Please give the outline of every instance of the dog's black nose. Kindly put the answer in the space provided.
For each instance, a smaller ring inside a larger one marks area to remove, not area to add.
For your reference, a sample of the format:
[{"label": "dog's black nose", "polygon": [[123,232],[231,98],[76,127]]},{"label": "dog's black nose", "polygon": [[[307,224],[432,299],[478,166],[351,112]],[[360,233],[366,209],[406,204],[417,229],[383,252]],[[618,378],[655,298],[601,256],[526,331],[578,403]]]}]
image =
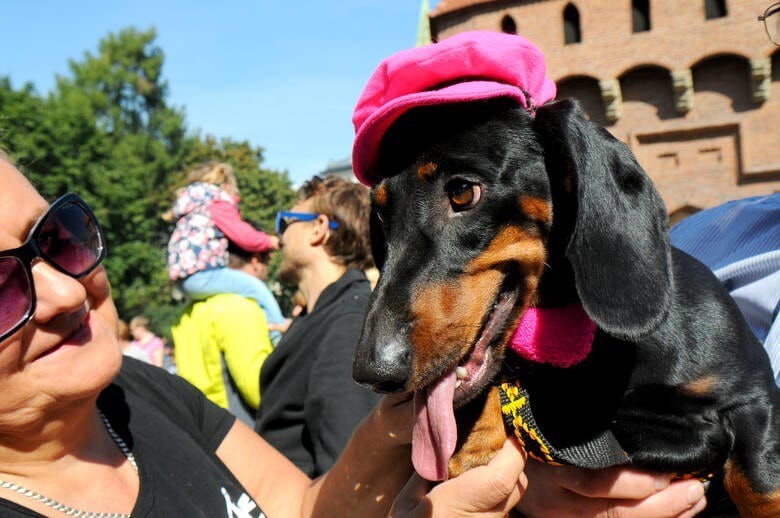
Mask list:
[{"label": "dog's black nose", "polygon": [[404,389],[409,378],[411,367],[411,355],[409,347],[397,340],[392,341],[366,348],[359,345],[353,365],[353,378],[359,383],[379,392],[387,393],[400,392]]}]

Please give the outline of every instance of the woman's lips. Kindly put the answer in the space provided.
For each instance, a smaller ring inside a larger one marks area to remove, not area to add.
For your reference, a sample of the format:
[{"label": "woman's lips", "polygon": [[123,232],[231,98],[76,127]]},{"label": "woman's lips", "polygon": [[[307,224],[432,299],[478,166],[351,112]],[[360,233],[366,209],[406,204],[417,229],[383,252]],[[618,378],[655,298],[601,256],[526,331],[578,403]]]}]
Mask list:
[{"label": "woman's lips", "polygon": [[78,327],[77,327],[67,336],[64,339],[35,358],[37,360],[50,355],[64,347],[69,346],[83,346],[92,338],[91,317],[91,312],[88,312],[86,316]]}]

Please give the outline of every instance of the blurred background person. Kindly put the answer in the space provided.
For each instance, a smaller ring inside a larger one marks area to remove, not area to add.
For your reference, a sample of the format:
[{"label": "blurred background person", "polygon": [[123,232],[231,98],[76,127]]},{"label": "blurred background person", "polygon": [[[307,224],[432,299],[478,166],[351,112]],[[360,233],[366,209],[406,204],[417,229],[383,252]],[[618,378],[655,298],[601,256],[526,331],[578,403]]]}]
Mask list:
[{"label": "blurred background person", "polygon": [[118,338],[123,355],[137,359],[146,363],[151,363],[151,359],[148,353],[147,353],[132,342],[130,333],[130,329],[127,323],[123,319],[118,319]]},{"label": "blurred background person", "polygon": [[133,339],[130,346],[138,349],[147,355],[151,364],[163,368],[164,346],[163,340],[149,330],[149,320],[144,316],[139,315],[130,320],[129,327]]},{"label": "blurred background person", "polygon": [[361,185],[334,177],[314,178],[303,185],[299,192],[300,200],[289,212],[281,212],[277,218],[277,232],[280,237],[282,260],[278,274],[280,280],[297,286],[305,303],[305,311],[293,321],[276,348],[267,359],[261,370],[260,381],[263,402],[257,414],[256,431],[310,476],[317,476],[330,468],[355,428],[375,404],[379,396],[352,380],[352,358],[360,335],[371,286],[362,270],[372,266],[368,226],[370,205],[368,189]]},{"label": "blurred background person", "polygon": [[[256,412],[261,400],[259,381],[261,367],[273,349],[270,339],[265,313],[255,300],[235,293],[220,293],[192,303],[186,310],[172,330],[177,360],[177,372],[207,396],[211,401],[228,410],[248,425],[253,426]],[[228,268],[248,276],[267,276],[267,259],[263,254],[247,251],[230,242],[228,246]]]},{"label": "blurred background person", "polygon": [[163,368],[171,374],[178,374],[178,371],[176,363],[175,352],[173,345],[166,340],[164,340],[164,363]]}]

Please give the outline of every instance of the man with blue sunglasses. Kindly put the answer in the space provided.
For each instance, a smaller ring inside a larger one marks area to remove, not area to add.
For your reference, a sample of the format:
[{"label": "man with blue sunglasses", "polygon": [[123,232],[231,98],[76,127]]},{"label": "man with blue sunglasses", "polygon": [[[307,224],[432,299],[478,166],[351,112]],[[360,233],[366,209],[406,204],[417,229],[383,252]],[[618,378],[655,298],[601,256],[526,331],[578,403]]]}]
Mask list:
[{"label": "man with blue sunglasses", "polygon": [[[290,224],[300,221],[313,221],[322,215],[315,213],[308,213],[298,212],[282,211],[277,213],[276,222],[276,231],[278,236],[282,236]],[[339,227],[338,222],[334,221],[329,221],[328,226],[330,229],[335,230]]]},{"label": "man with blue sunglasses", "polygon": [[306,301],[305,312],[294,320],[277,346],[264,363],[260,375],[260,384],[263,401],[257,414],[256,431],[312,478],[320,475],[332,465],[357,425],[370,411],[378,400],[378,395],[352,381],[352,358],[359,338],[370,291],[369,283],[363,271],[373,266],[368,226],[370,206],[368,190],[361,185],[332,177],[323,180],[315,177],[301,188],[301,201],[289,211],[278,213],[276,224],[282,258],[278,276],[285,282],[296,285]]}]

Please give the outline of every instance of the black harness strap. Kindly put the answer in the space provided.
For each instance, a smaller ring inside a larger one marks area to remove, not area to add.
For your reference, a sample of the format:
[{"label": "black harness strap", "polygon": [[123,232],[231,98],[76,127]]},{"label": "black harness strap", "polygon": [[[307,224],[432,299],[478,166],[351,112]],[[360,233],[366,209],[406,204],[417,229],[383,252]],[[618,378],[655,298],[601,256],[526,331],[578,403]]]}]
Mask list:
[{"label": "black harness strap", "polygon": [[541,462],[554,465],[572,465],[585,468],[596,469],[619,465],[627,464],[631,461],[609,429],[585,443],[558,449],[549,443],[535,421],[531,409],[529,392],[520,384],[519,379],[499,384],[499,394],[504,422],[508,430],[512,432],[531,457]]},{"label": "black harness strap", "polygon": [[[630,464],[630,458],[610,431],[606,430],[596,437],[584,443],[559,449],[550,444],[538,426],[531,411],[530,394],[521,384],[518,379],[501,383],[498,387],[502,414],[505,426],[516,438],[529,456],[540,462],[552,465],[571,465],[583,468],[598,469],[612,466]],[[703,482],[713,478],[717,470],[704,469],[691,473],[678,473],[674,479],[698,479]]]}]

